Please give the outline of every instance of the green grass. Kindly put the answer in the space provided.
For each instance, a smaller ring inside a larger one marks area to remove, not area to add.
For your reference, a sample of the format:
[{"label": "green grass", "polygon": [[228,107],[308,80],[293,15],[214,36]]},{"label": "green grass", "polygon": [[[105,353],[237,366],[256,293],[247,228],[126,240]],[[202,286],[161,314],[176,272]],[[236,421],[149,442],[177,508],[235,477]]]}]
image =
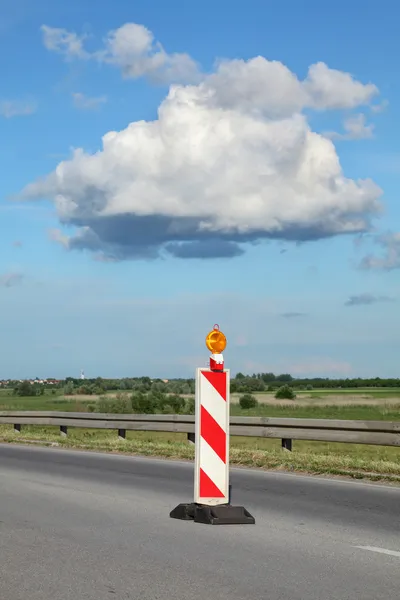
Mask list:
[{"label": "green grass", "polygon": [[83,410],[87,411],[88,404],[94,404],[96,399],[88,400],[77,399],[73,397],[69,398],[63,396],[49,395],[29,397],[22,397],[5,394],[3,392],[0,396],[0,410],[3,411],[11,410],[48,411],[61,411],[78,412]]},{"label": "green grass", "polygon": [[336,406],[333,404],[329,404],[322,406],[302,405],[294,401],[293,404],[287,405],[259,404],[256,408],[252,409],[243,410],[237,405],[231,405],[231,415],[250,416],[282,417],[293,418],[338,419],[361,420],[400,420],[400,404],[358,405],[348,404],[344,406]]},{"label": "green grass", "polygon": [[[345,396],[349,395],[360,396],[366,395],[372,398],[391,397],[400,397],[400,387],[386,388],[367,388],[369,387],[361,388],[314,388],[310,390],[302,389],[298,389],[294,387],[296,393],[299,397],[310,396],[322,397],[329,396]],[[275,392],[267,391],[260,392],[255,392],[256,395],[273,395]],[[242,395],[242,393],[235,392],[235,395]]]},{"label": "green grass", "polygon": [[[383,402],[375,404],[355,404],[337,405],[333,402],[322,405],[302,404],[300,399],[285,405],[273,404],[260,404],[254,409],[243,410],[236,404],[231,405],[231,415],[300,418],[314,418],[364,420],[377,420],[400,421],[400,403],[387,403]],[[34,397],[21,397],[3,394],[0,397],[0,410],[24,410],[82,412],[88,411],[88,406],[96,403],[96,398],[86,399],[49,395]]]},{"label": "green grass", "polygon": [[304,396],[317,397],[342,396],[367,396],[371,398],[385,398],[400,397],[400,388],[359,388],[355,389],[347,388],[343,389],[324,389],[302,390],[296,390],[296,394]]}]

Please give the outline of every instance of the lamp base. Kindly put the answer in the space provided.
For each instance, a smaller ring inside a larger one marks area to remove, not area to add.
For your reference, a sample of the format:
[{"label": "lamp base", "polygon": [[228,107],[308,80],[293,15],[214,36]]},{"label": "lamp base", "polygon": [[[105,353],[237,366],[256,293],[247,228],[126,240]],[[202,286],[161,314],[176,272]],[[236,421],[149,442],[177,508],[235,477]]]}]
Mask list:
[{"label": "lamp base", "polygon": [[210,369],[213,371],[223,371],[224,369],[224,362],[223,355],[221,354],[212,354],[210,357]]}]

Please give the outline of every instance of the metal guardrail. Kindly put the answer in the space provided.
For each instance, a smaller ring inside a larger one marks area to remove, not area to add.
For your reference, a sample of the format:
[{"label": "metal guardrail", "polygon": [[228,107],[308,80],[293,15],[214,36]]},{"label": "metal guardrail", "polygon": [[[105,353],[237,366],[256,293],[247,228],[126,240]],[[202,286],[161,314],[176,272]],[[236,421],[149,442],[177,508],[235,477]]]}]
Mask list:
[{"label": "metal guardrail", "polygon": [[[317,419],[250,417],[230,416],[230,435],[281,439],[282,447],[288,450],[292,450],[292,440],[302,440],[366,444],[388,446],[400,446],[400,422]],[[69,427],[118,430],[119,437],[125,439],[127,430],[142,431],[154,431],[180,433],[186,433],[190,441],[194,441],[195,424],[194,415],[173,415],[84,413],[29,411],[2,411],[0,415],[0,424],[10,424],[14,426],[14,431],[19,434],[23,425],[52,426],[59,426],[61,435],[67,436]]]}]

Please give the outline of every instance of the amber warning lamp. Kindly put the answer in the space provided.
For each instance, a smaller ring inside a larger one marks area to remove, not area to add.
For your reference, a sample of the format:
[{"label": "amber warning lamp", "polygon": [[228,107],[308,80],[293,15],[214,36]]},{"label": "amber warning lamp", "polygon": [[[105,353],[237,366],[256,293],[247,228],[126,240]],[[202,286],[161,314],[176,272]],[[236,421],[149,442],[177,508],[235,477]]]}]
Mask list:
[{"label": "amber warning lamp", "polygon": [[212,331],[209,332],[205,340],[207,348],[212,352],[210,359],[210,369],[216,371],[223,371],[224,367],[224,361],[222,353],[226,347],[227,341],[225,336],[219,328],[219,325],[215,324]]}]

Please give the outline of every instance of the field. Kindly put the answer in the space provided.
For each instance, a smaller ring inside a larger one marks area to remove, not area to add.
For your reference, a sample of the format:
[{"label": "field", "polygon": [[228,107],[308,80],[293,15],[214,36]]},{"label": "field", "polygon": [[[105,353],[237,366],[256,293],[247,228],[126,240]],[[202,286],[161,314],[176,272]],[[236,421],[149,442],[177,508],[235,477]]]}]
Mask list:
[{"label": "field", "polygon": [[[349,444],[297,441],[293,442],[293,453],[282,451],[279,440],[239,437],[231,437],[231,461],[236,464],[258,466],[265,468],[366,477],[373,479],[400,480],[400,448]],[[256,394],[260,404],[256,409],[242,410],[238,404],[238,395],[232,395],[231,414],[250,416],[351,419],[400,421],[400,389],[368,390],[342,390],[314,390],[310,392],[299,393],[295,401],[278,401],[270,394]],[[119,441],[115,431],[106,431],[70,429],[66,439],[61,439],[57,430],[50,427],[44,428],[26,427],[17,440],[11,426],[0,426],[0,439],[9,442],[21,440],[39,443],[47,442],[65,446],[181,458],[193,458],[193,447],[187,443],[185,435],[150,432],[127,432],[127,441]],[[2,389],[0,393],[0,410],[87,411],[89,405],[96,405],[97,398],[93,396],[79,396],[67,397],[52,395],[25,398],[13,396]]]}]

